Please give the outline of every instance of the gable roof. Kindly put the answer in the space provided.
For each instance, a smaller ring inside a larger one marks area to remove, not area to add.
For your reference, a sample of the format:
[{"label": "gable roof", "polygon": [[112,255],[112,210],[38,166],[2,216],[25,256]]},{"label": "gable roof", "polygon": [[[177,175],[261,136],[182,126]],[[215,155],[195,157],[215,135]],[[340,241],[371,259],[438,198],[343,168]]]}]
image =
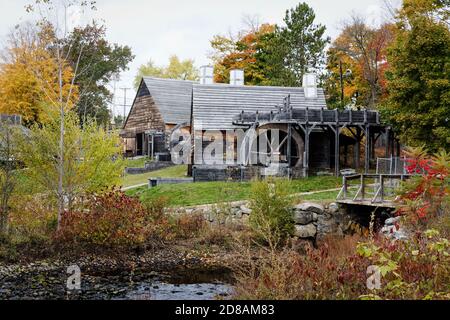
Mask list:
[{"label": "gable roof", "polygon": [[182,80],[164,79],[149,77],[144,77],[143,81],[153,99],[161,114],[165,123],[172,124],[178,124],[186,122],[190,122],[191,112],[193,81]]},{"label": "gable roof", "polygon": [[326,103],[323,89],[318,87],[317,98],[305,98],[304,89],[299,87],[280,87],[258,86],[236,86],[225,84],[218,84],[206,85],[194,84],[193,89],[193,108],[194,130],[223,130],[237,128],[232,123],[232,118],[243,111],[248,112],[262,112],[277,111],[277,106],[283,105],[283,99],[290,94],[292,108],[326,108]]},{"label": "gable roof", "polygon": [[219,84],[203,85],[193,81],[155,78],[151,77],[144,77],[136,97],[150,94],[161,113],[165,123],[174,124],[190,123],[192,110],[195,129],[214,130],[223,130],[237,128],[232,123],[232,119],[242,111],[247,112],[263,112],[276,111],[278,106],[282,105],[284,97],[290,95],[292,108],[327,108],[323,88],[317,88],[317,98],[305,98],[304,89],[300,87],[246,86],[238,86],[226,84]]}]

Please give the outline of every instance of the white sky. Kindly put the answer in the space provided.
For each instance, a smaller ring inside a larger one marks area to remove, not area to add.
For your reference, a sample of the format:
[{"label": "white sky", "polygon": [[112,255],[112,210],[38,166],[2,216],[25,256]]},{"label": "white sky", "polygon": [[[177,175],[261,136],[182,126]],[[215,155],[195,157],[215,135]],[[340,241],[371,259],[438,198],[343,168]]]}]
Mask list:
[{"label": "white sky", "polygon": [[[166,64],[170,55],[177,54],[181,59],[193,58],[198,66],[209,63],[207,56],[210,51],[210,45],[209,40],[216,34],[223,34],[230,30],[236,31],[240,29],[244,15],[258,15],[261,22],[282,23],[286,10],[298,4],[301,0],[140,0],[98,0],[96,17],[103,20],[107,27],[107,36],[110,41],[130,46],[136,58],[130,65],[130,70],[121,75],[121,80],[116,87],[133,87],[133,79],[138,67],[152,58],[157,64]],[[384,0],[304,0],[315,10],[317,23],[325,24],[327,28],[327,35],[333,39],[338,35],[343,21],[353,13],[363,14],[367,19],[368,23],[377,24],[384,18]],[[35,0],[0,0],[0,40],[4,40],[6,34],[17,24],[30,19],[30,15],[25,12],[24,6]],[[123,103],[123,94],[117,90],[118,103]],[[135,93],[129,91],[127,101],[131,103]],[[399,0],[392,0],[397,4]]]}]

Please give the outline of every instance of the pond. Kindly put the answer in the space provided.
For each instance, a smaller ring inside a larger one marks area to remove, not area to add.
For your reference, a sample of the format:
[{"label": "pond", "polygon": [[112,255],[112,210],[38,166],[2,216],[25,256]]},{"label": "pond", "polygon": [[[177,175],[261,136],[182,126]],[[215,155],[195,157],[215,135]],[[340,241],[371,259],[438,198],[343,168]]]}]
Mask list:
[{"label": "pond", "polygon": [[67,275],[60,270],[44,271],[32,271],[9,277],[3,278],[0,284],[0,299],[12,299],[16,300],[29,299],[37,300],[44,299],[95,300],[197,300],[230,299],[233,292],[232,279],[230,272],[226,270],[187,270],[181,269],[168,272],[142,271],[128,271],[94,274],[82,273],[81,282],[81,290],[68,291],[66,287]]},{"label": "pond", "polygon": [[196,270],[179,270],[170,274],[154,274],[154,276],[141,281],[135,284],[132,289],[126,292],[123,298],[134,300],[202,300],[225,299],[229,298],[232,293],[231,276],[229,272],[225,270],[207,271],[198,269]]}]

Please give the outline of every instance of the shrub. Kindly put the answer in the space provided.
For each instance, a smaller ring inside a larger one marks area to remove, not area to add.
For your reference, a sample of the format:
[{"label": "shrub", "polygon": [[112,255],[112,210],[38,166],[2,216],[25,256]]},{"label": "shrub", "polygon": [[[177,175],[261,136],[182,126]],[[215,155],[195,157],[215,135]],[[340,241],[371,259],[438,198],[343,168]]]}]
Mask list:
[{"label": "shrub", "polygon": [[149,215],[149,217],[153,219],[153,221],[158,221],[163,219],[164,215],[164,210],[167,206],[169,200],[168,198],[163,196],[164,197],[160,197],[149,199],[144,200],[144,205]]},{"label": "shrub", "polygon": [[406,205],[401,208],[397,213],[406,215],[411,222],[426,226],[428,222],[439,216],[447,214],[450,208],[450,195],[449,188],[450,182],[449,178],[450,170],[450,155],[443,150],[431,158],[427,155],[423,148],[411,148],[407,150],[409,158],[407,168],[408,173],[413,174],[418,174],[405,183],[401,191],[400,198]]},{"label": "shrub", "polygon": [[21,243],[36,243],[50,240],[56,229],[57,217],[55,202],[42,195],[21,195],[12,199],[13,207],[10,218],[10,235],[14,242]]},{"label": "shrub", "polygon": [[[236,298],[241,299],[403,299],[450,299],[450,242],[434,229],[423,232],[418,232],[408,241],[392,242],[381,237],[365,243],[355,243],[358,238],[328,239],[317,249],[308,246],[303,254],[287,248],[282,250],[270,251],[261,249],[256,257],[246,252],[247,263],[244,268],[235,268],[237,272]],[[372,290],[367,287],[367,266],[376,266],[380,272],[381,288]]]},{"label": "shrub", "polygon": [[292,219],[291,211],[292,199],[289,195],[289,185],[287,180],[267,180],[254,182],[252,186],[252,193],[250,201],[250,207],[252,210],[249,221],[252,229],[259,238],[265,242],[272,248],[274,248],[282,244],[293,231],[294,227],[294,223]]},{"label": "shrub", "polygon": [[[359,255],[367,259],[372,265],[376,265],[379,269],[382,277],[382,286],[368,297],[370,298],[393,299],[450,299],[450,243],[448,239],[442,237],[438,231],[430,229],[424,232],[417,232],[408,241],[396,242],[390,242],[384,239],[375,242],[363,243],[359,244],[357,250]],[[367,296],[362,295],[363,298]]]},{"label": "shrub", "polygon": [[147,211],[138,199],[132,198],[127,196],[121,191],[115,190],[104,194],[92,196],[88,199],[84,210],[73,211],[64,213],[60,230],[57,235],[57,239],[70,242],[82,243],[106,246],[117,245],[139,245],[144,243],[151,232],[151,226],[149,222],[149,216]]},{"label": "shrub", "polygon": [[[353,254],[338,256],[333,250],[335,248],[325,244],[318,249],[307,247],[303,255],[289,248],[278,251],[272,251],[260,250],[256,257],[249,255],[247,266],[237,272],[236,299],[273,300],[336,299],[348,299],[355,298],[365,287],[366,270],[368,263],[362,258]],[[343,250],[338,252],[354,252],[355,244],[351,242],[340,245],[344,247],[350,243],[352,250]]]}]

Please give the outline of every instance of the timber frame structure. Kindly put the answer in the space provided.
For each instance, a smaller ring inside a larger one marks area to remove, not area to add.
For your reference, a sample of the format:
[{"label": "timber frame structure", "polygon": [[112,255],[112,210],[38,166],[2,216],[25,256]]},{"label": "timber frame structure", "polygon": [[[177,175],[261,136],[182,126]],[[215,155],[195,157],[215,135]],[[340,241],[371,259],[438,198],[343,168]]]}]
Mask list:
[{"label": "timber frame structure", "polygon": [[[371,110],[327,110],[324,90],[315,85],[311,87],[306,81],[305,87],[254,86],[231,84],[222,84],[144,77],[120,135],[125,143],[125,155],[147,155],[163,161],[185,159],[180,155],[189,148],[189,170],[195,181],[240,181],[269,176],[287,176],[293,178],[315,174],[336,176],[352,173],[362,169],[367,173],[374,167],[375,157],[399,157],[401,149],[391,127],[381,123],[379,112]],[[183,151],[179,153],[180,146]]]},{"label": "timber frame structure", "polygon": [[307,107],[303,109],[293,109],[290,102],[289,94],[284,100],[283,107],[279,107],[277,112],[254,112],[254,113],[242,111],[239,115],[234,116],[233,121],[233,125],[246,127],[253,130],[263,126],[278,124],[282,124],[287,125],[288,139],[287,153],[289,165],[291,165],[291,136],[294,129],[302,132],[304,136],[304,149],[303,166],[304,176],[307,176],[310,168],[309,162],[310,156],[310,136],[313,130],[318,129],[324,132],[332,133],[334,137],[334,172],[336,176],[340,176],[340,145],[341,135],[344,129],[347,129],[359,145],[364,136],[366,138],[364,172],[369,174],[370,166],[370,162],[374,155],[374,145],[380,137],[384,138],[385,152],[386,156],[400,156],[400,143],[395,137],[390,127],[381,124],[378,111],[360,110],[330,110],[322,108],[318,109],[310,109]]}]

